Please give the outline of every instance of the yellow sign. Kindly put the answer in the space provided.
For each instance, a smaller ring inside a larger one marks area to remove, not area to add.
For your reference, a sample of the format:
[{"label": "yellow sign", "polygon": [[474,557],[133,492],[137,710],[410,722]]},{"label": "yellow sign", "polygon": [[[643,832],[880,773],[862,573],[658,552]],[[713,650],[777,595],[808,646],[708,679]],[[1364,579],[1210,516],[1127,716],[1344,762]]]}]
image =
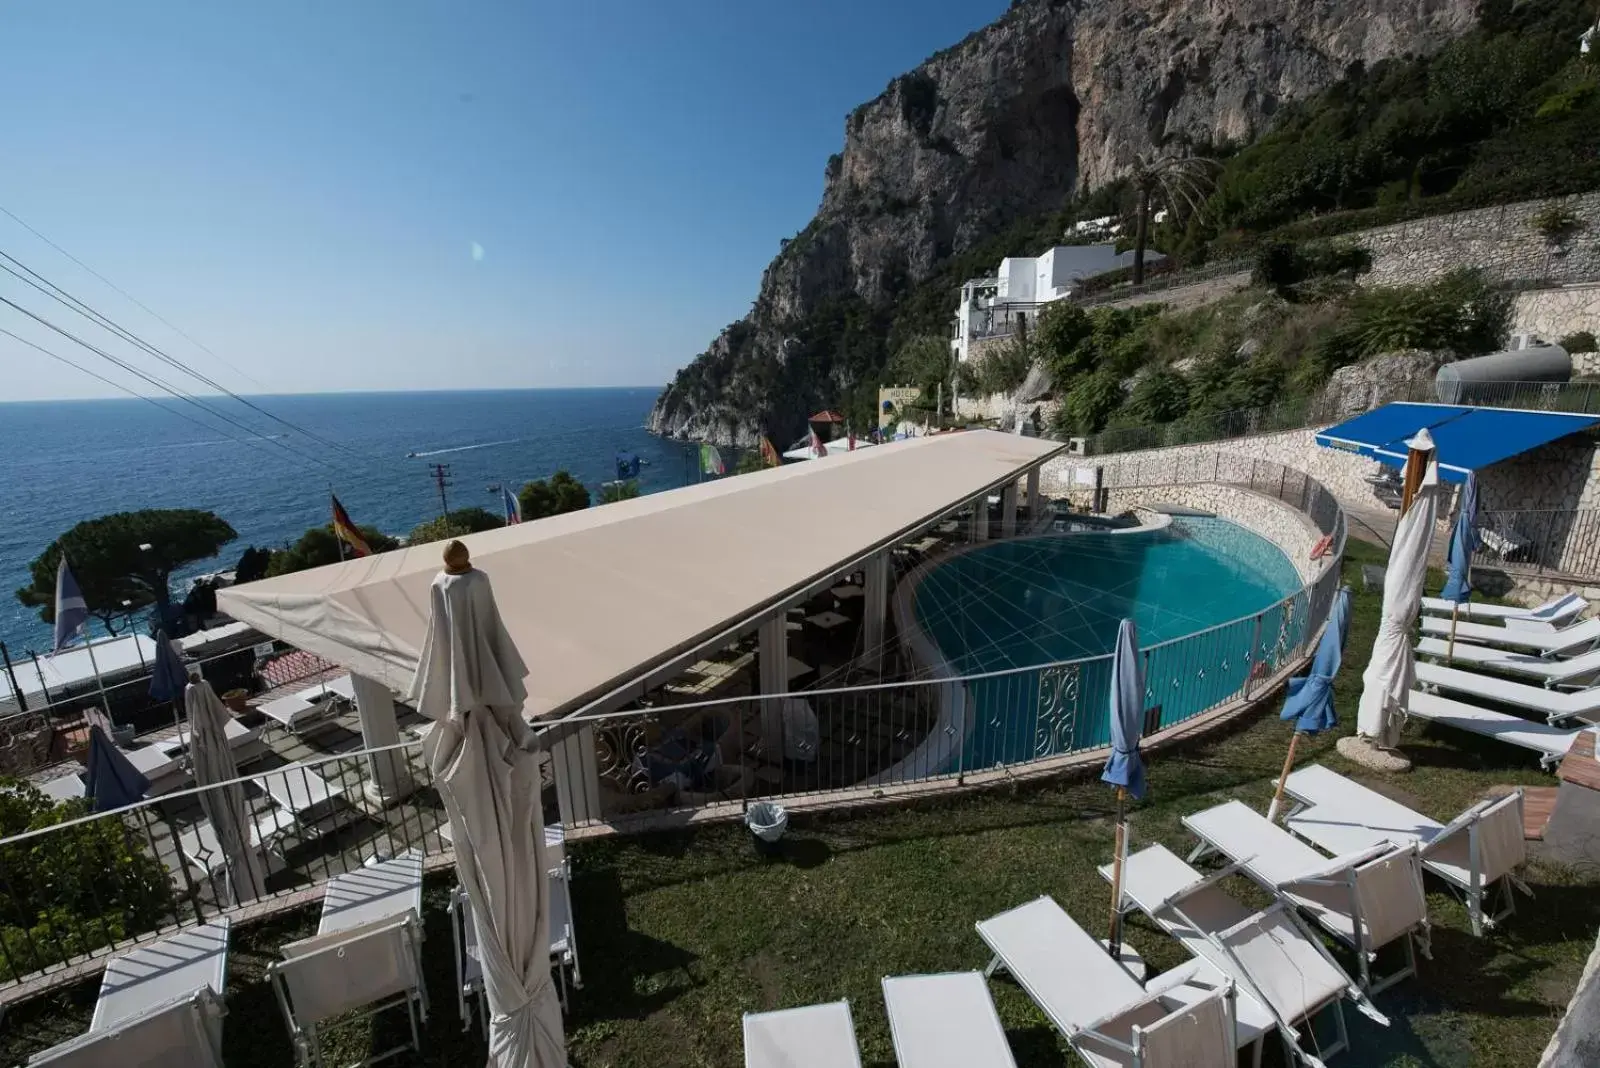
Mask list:
[{"label": "yellow sign", "polygon": [[916,386],[880,387],[878,402],[878,425],[880,429],[892,426],[909,417],[909,407],[920,397],[922,390]]}]

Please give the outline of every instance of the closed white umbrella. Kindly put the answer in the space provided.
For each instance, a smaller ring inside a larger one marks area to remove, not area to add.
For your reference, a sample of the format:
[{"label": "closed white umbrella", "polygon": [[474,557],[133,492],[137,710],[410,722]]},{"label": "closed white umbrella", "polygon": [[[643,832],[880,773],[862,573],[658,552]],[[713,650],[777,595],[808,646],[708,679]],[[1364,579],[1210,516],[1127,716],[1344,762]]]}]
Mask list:
[{"label": "closed white umbrella", "polygon": [[202,790],[199,795],[201,806],[212,827],[226,862],[234,904],[241,904],[255,899],[265,893],[263,863],[251,843],[251,826],[243,786],[233,780],[238,779],[238,768],[226,734],[228,712],[208,682],[196,678],[185,690],[184,699],[189,728],[189,754],[197,786],[211,788]]},{"label": "closed white umbrella", "polygon": [[1404,480],[1405,494],[1384,581],[1382,609],[1372,655],[1363,674],[1363,688],[1358,707],[1356,740],[1342,739],[1339,749],[1347,757],[1382,770],[1408,770],[1410,762],[1396,752],[1382,752],[1396,746],[1415,680],[1411,632],[1418,613],[1438,510],[1440,487],[1434,442],[1425,427],[1407,443],[1410,450]]},{"label": "closed white umbrella", "polygon": [[432,582],[428,625],[418,667],[407,696],[418,710],[436,722],[423,749],[450,820],[458,873],[476,923],[490,1015],[489,1064],[501,1068],[550,1068],[567,1065],[559,1004],[551,977],[549,953],[549,898],[537,759],[532,734],[521,717],[526,667],[501,622],[487,574],[472,568],[465,545],[453,540],[445,549],[445,570]]}]

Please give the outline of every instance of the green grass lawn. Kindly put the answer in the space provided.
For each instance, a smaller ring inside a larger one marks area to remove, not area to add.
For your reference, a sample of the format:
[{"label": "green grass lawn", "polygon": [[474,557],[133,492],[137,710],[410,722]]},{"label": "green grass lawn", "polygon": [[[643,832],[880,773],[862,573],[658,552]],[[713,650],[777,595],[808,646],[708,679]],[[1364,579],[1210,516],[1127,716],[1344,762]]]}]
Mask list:
[{"label": "green grass lawn", "polygon": [[[1094,869],[1111,857],[1111,790],[1086,780],[989,793],[906,809],[797,821],[783,860],[760,860],[739,826],[576,845],[574,891],[585,983],[567,1020],[573,1064],[581,1066],[740,1066],[742,1013],[848,997],[867,1064],[894,1063],[879,985],[885,975],[982,968],[986,957],[973,922],[1046,893],[1098,936],[1108,928],[1109,891]],[[1600,924],[1600,887],[1536,863],[1528,878],[1538,897],[1486,939],[1469,936],[1464,906],[1429,881],[1435,959],[1421,961],[1421,978],[1401,984],[1377,1000],[1394,1024],[1385,1030],[1347,1012],[1356,1048],[1334,1062],[1356,1066],[1529,1066],[1535,1064],[1571,993]],[[1151,762],[1148,800],[1133,811],[1134,846],[1157,840],[1182,853],[1192,844],[1178,821],[1186,814],[1235,796],[1264,810],[1288,740],[1287,729],[1268,711],[1228,735]],[[1413,726],[1404,743],[1417,768],[1384,788],[1435,818],[1449,819],[1494,783],[1552,784],[1525,751]],[[234,933],[224,1050],[229,1067],[291,1064],[290,1045],[262,972],[280,944],[313,928],[314,911]],[[430,880],[426,955],[432,1006],[422,1058],[395,1063],[458,1066],[484,1063],[482,1039],[462,1032],[452,990],[451,939],[442,910],[449,877]],[[0,1064],[10,1064],[85,1027],[96,987],[92,982],[12,1011],[0,1027]],[[1019,1065],[1074,1064],[1059,1037],[1015,984],[999,979],[989,985]],[[1381,551],[1352,541],[1345,568],[1357,593],[1346,662],[1336,688],[1343,732],[1352,729],[1363,664],[1374,637],[1379,598],[1359,591],[1359,563],[1381,560]],[[1186,956],[1174,941],[1135,918],[1126,936],[1158,970],[1178,965]],[[332,1046],[336,1056],[350,1061],[399,1031],[357,1023]],[[1300,755],[1350,773],[1328,737],[1303,743]],[[1229,887],[1258,901],[1253,889],[1235,880]],[[1282,1062],[1269,1042],[1267,1064]]]}]

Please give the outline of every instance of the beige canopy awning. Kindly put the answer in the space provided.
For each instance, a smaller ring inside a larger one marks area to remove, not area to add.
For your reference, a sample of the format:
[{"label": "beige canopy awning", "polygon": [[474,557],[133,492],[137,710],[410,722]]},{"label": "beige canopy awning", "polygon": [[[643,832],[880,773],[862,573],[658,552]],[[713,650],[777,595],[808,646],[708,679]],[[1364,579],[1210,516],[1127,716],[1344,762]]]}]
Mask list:
[{"label": "beige canopy awning", "polygon": [[[529,668],[527,716],[573,712],[740,624],[754,620],[801,592],[904,537],[962,502],[997,488],[1064,448],[1060,443],[987,431],[973,431],[915,439],[674,490],[467,536],[473,563],[490,577],[504,622]],[[428,615],[430,584],[441,567],[442,544],[432,543],[219,590],[219,610],[266,633],[400,691],[411,682]]]}]

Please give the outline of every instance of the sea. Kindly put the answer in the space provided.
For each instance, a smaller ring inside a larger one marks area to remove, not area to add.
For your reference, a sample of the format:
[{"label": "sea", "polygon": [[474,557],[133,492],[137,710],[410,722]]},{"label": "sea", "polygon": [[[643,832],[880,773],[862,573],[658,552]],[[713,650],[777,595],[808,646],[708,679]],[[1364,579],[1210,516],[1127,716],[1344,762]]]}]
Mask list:
[{"label": "sea", "polygon": [[[441,511],[439,488],[430,464],[448,465],[445,499],[450,509],[476,505],[501,514],[500,484],[517,487],[565,468],[597,497],[600,483],[614,478],[618,451],[639,455],[641,492],[673,489],[698,478],[697,449],[653,436],[643,426],[659,388],[357,393],[248,397],[250,402],[316,437],[283,426],[231,399],[203,398],[204,403],[255,431],[250,434],[173,399],[163,408],[139,399],[0,403],[0,637],[14,655],[48,651],[52,630],[12,592],[30,582],[28,566],[57,536],[82,520],[116,512],[152,508],[195,508],[213,511],[239,534],[216,558],[198,562],[173,577],[172,595],[180,600],[194,575],[233,567],[246,546],[284,547],[312,526],[330,522],[330,489],[356,522],[400,537]],[[225,427],[226,434],[199,426],[174,411]]]}]

